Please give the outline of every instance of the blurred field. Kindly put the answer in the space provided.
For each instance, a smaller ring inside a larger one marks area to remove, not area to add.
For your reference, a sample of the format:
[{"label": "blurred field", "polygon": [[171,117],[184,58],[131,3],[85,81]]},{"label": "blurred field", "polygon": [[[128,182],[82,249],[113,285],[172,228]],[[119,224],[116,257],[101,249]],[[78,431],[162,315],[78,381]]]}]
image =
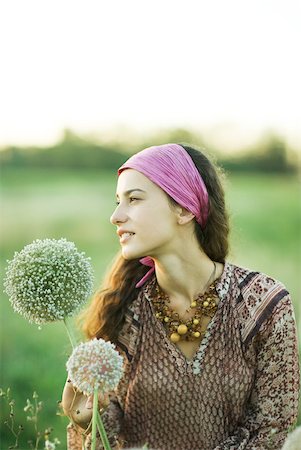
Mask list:
[{"label": "blurred field", "polygon": [[[75,242],[78,248],[91,256],[96,275],[96,288],[119,247],[114,229],[108,219],[115,206],[115,175],[111,173],[91,172],[79,172],[11,169],[2,172],[1,193],[1,212],[3,219],[1,233],[1,286],[6,259],[12,259],[13,253],[37,238],[57,238],[64,237]],[[232,224],[232,248],[229,260],[238,264],[265,272],[285,283],[293,297],[297,319],[300,324],[301,310],[299,302],[301,290],[300,270],[301,264],[301,229],[300,190],[298,181],[295,177],[275,176],[234,175],[228,178],[226,189]],[[40,331],[37,326],[28,324],[24,319],[13,312],[6,296],[1,293],[1,333],[2,337],[1,360],[2,372],[0,385],[4,388],[10,386],[16,401],[16,423],[22,423],[29,430],[32,425],[24,422],[23,407],[35,389],[44,402],[40,430],[50,426],[54,428],[53,436],[58,437],[62,443],[59,448],[65,448],[65,427],[68,419],[56,416],[57,405],[65,379],[65,365],[70,349],[62,324],[46,325]],[[3,418],[7,410],[1,404],[1,448],[8,448],[8,433],[3,424]],[[27,430],[19,448],[28,448],[26,442],[31,436]]]}]

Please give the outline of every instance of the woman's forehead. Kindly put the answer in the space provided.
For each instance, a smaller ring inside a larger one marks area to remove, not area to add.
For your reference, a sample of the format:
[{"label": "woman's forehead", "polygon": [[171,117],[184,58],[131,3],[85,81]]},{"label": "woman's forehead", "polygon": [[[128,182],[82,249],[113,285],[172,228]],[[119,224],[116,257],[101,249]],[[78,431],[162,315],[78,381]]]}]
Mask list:
[{"label": "woman's forehead", "polygon": [[121,194],[129,190],[147,190],[154,189],[154,187],[160,189],[155,184],[144,175],[136,170],[132,169],[127,169],[122,171],[118,178],[116,194]]}]

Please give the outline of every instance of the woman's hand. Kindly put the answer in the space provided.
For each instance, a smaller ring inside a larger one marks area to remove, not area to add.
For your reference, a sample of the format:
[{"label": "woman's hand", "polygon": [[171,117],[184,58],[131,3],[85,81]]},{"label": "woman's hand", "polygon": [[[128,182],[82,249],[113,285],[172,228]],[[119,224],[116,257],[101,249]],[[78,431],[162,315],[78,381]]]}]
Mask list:
[{"label": "woman's hand", "polygon": [[[73,385],[70,380],[67,380],[64,387],[62,398],[62,407],[65,415],[69,416],[74,422],[82,428],[86,430],[89,426],[92,418],[93,406],[93,395],[88,397],[76,389]],[[98,399],[98,410],[100,411],[106,408],[109,404],[109,396],[107,395],[104,396],[99,394]]]}]

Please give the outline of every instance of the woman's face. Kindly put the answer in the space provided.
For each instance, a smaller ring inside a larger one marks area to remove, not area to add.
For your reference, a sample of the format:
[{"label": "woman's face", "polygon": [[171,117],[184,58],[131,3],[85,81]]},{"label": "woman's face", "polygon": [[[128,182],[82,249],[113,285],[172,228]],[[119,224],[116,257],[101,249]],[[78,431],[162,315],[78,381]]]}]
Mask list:
[{"label": "woman's face", "polygon": [[167,195],[163,190],[138,171],[131,169],[126,169],[120,175],[118,179],[116,195],[117,199],[117,206],[110,219],[111,223],[117,226],[117,231],[122,249],[122,254],[125,259],[132,259],[147,256],[158,257],[163,254],[172,250],[176,239],[178,228],[178,219],[176,211],[176,207],[172,208]]}]

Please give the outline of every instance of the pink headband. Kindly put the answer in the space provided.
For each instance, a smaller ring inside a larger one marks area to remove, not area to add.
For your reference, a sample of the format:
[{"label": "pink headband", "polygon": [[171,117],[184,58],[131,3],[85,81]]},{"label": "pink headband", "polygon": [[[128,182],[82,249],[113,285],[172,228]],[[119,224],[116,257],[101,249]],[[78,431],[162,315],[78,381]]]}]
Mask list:
[{"label": "pink headband", "polygon": [[[208,193],[203,180],[190,156],[183,147],[177,144],[167,144],[163,145],[150,147],[135,154],[126,161],[118,170],[118,176],[123,171],[127,169],[134,169],[140,172],[161,188],[180,205],[192,213],[195,217],[198,223],[204,228],[208,217],[209,208],[208,201]],[[137,285],[139,288],[154,270],[151,258],[148,257],[141,260],[143,264],[153,267]]]},{"label": "pink headband", "polygon": [[135,154],[126,161],[118,170],[119,175],[123,170],[131,168],[140,172],[160,187],[176,201],[180,205],[194,214],[198,223],[204,228],[208,215],[208,193],[205,184],[191,158],[181,145],[175,144],[166,144],[164,145],[150,147]]}]

